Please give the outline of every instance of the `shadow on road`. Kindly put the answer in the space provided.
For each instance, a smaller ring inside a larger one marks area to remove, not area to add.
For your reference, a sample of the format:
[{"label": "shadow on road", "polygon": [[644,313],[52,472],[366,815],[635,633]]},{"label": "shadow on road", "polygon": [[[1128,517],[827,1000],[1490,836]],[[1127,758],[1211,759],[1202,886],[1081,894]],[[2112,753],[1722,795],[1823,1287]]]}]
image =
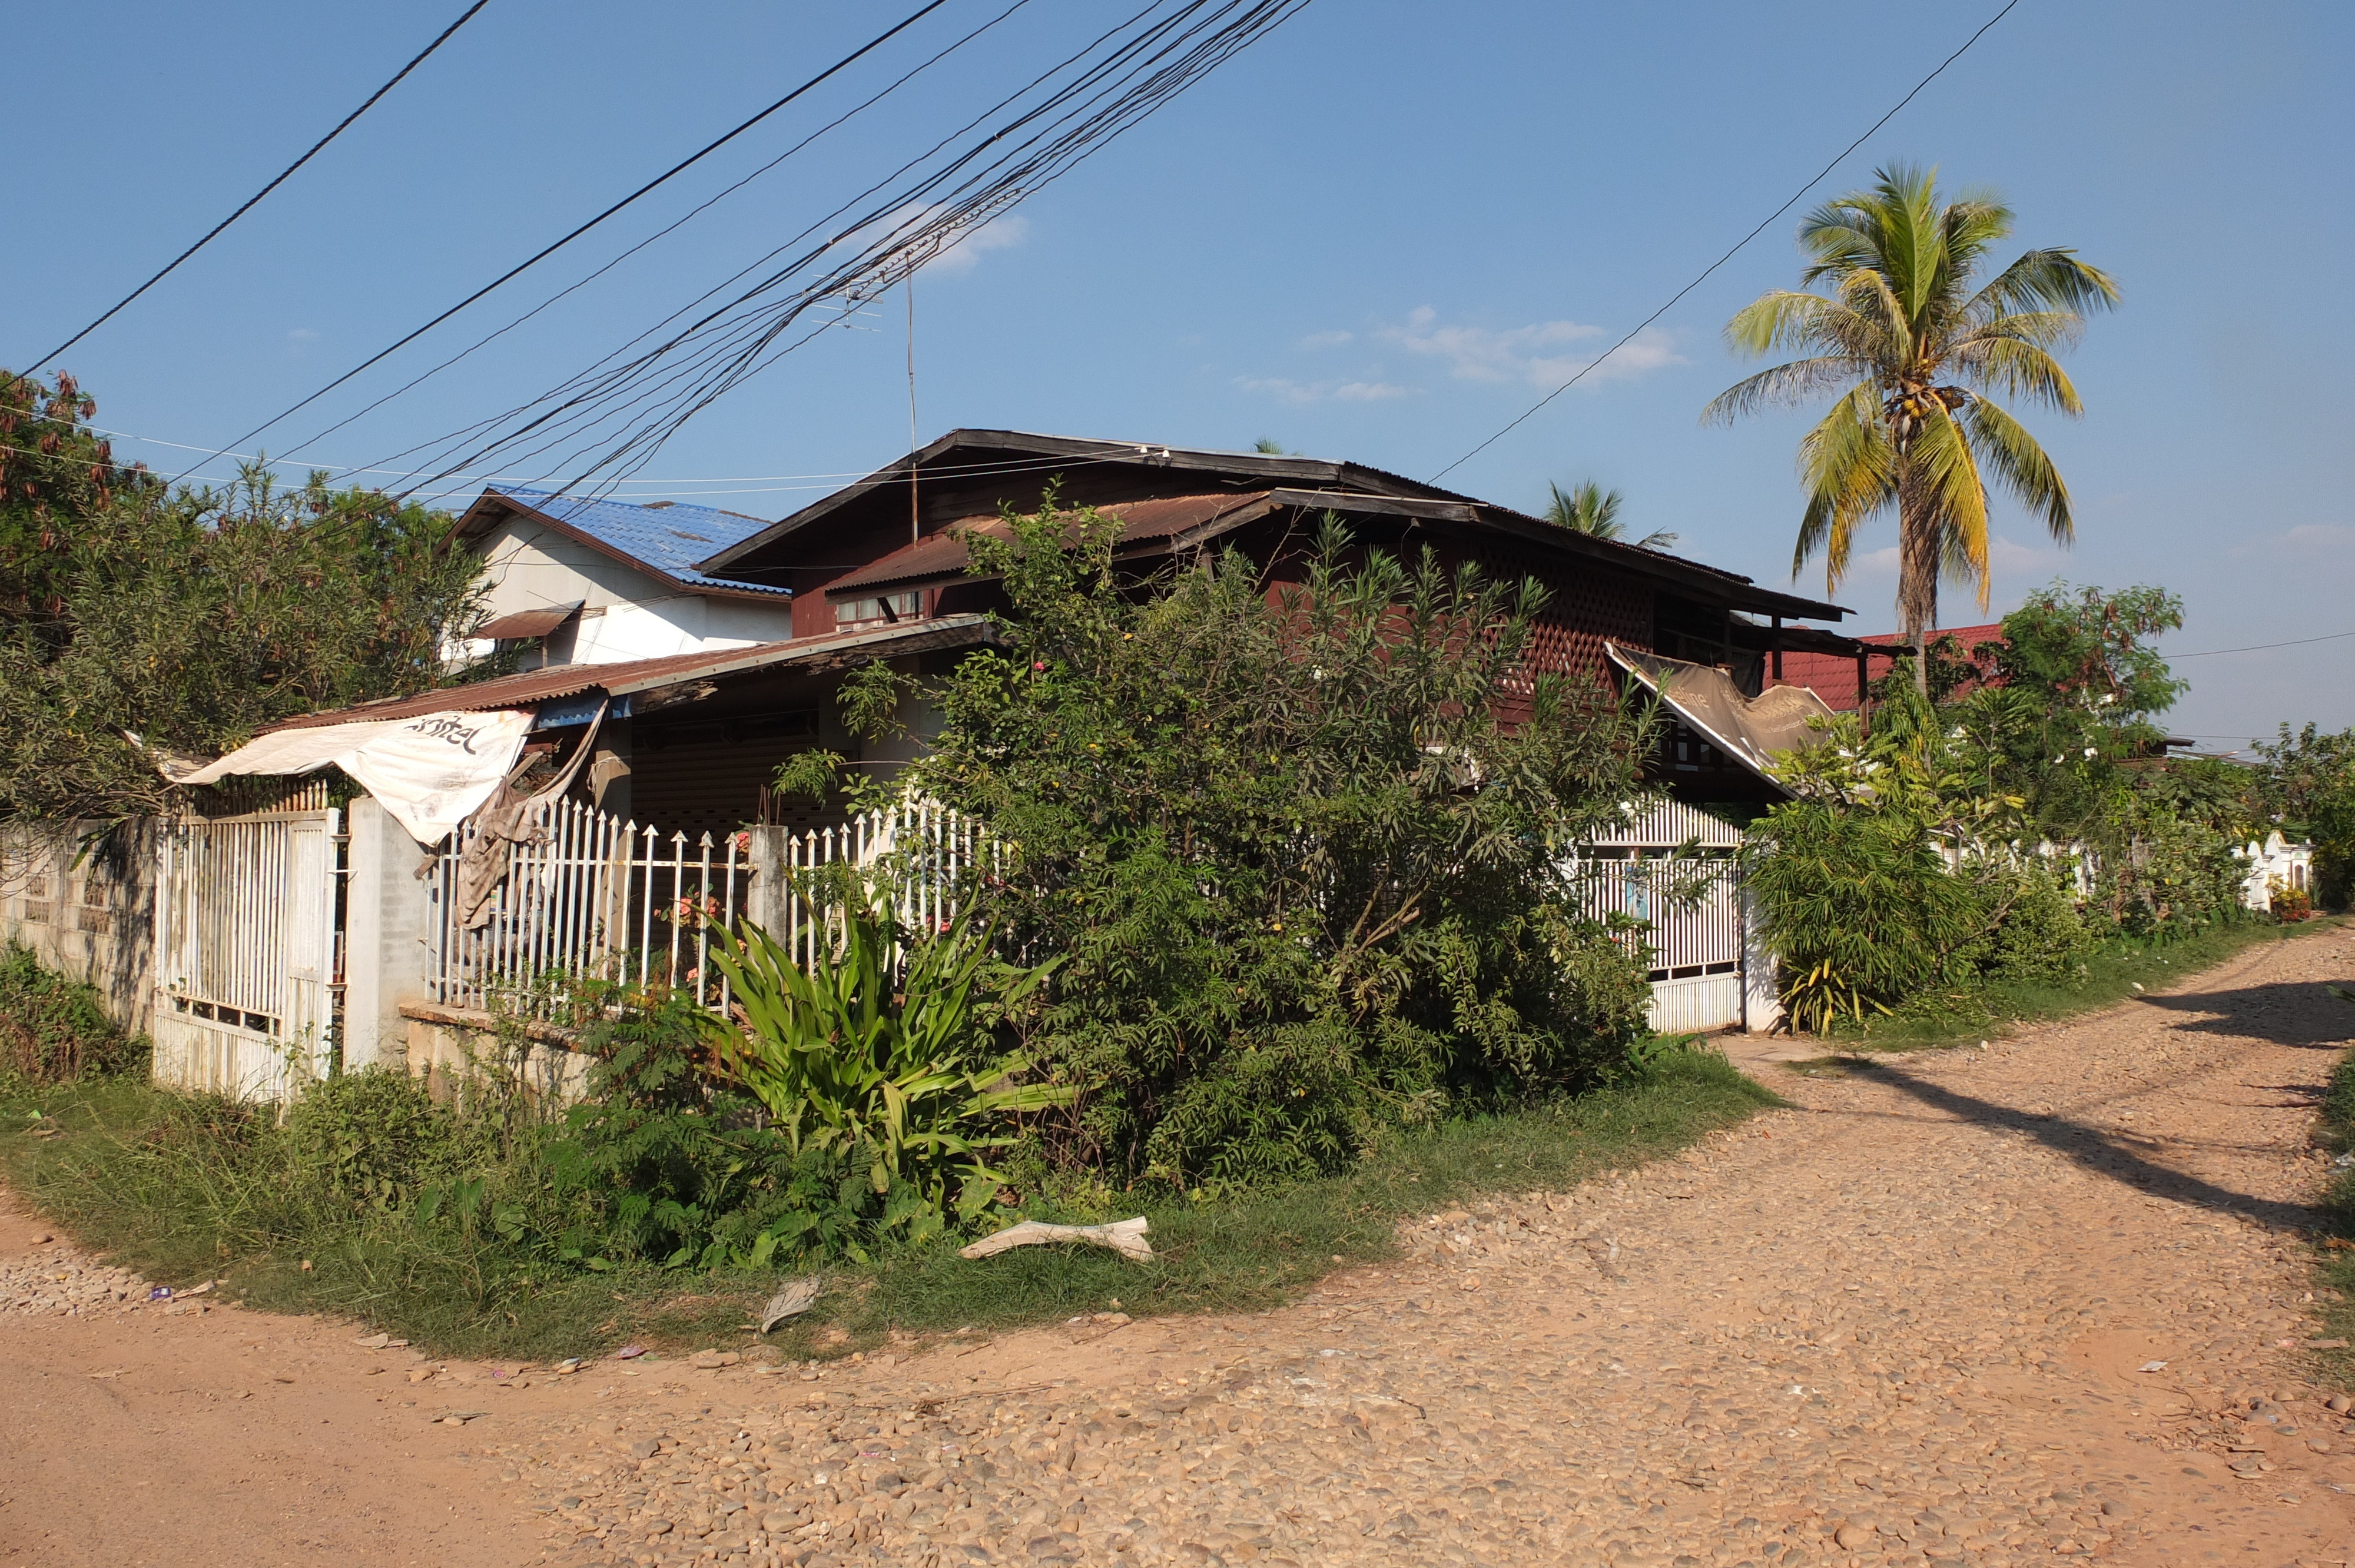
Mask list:
[{"label": "shadow on road", "polygon": [[2185,1015],[2170,1027],[2179,1032],[2264,1040],[2292,1048],[2341,1048],[2355,1035],[2355,1007],[2328,991],[2328,981],[2279,982],[2239,989],[2145,995],[2135,1000],[2139,1004]]},{"label": "shadow on road", "polygon": [[2313,1205],[2280,1202],[2233,1191],[2152,1161],[2119,1135],[2077,1123],[2060,1116],[2041,1115],[1972,1097],[1918,1076],[1900,1066],[1881,1062],[1852,1061],[1845,1065],[1853,1077],[1877,1082],[1965,1122],[2019,1132],[2060,1153],[2083,1168],[2119,1180],[2161,1199],[2255,1220],[2270,1226],[2310,1230],[2323,1228],[2326,1215]]}]

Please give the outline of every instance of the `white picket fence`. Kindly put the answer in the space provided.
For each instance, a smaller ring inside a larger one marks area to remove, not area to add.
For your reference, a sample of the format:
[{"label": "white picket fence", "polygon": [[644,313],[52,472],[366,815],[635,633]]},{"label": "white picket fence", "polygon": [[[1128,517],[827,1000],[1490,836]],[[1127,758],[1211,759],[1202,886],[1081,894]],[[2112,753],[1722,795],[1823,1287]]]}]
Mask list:
[{"label": "white picket fence", "polygon": [[569,1004],[574,976],[685,990],[704,1005],[725,1011],[729,999],[725,980],[709,962],[711,923],[733,929],[741,916],[762,927],[805,967],[828,934],[826,899],[810,896],[814,873],[837,864],[884,876],[905,925],[936,925],[954,916],[959,894],[985,850],[975,826],[959,813],[925,802],[904,803],[855,815],[840,826],[805,831],[757,828],[696,839],[615,819],[584,804],[565,800],[541,810],[537,842],[515,845],[485,920],[469,927],[459,906],[460,866],[480,829],[470,820],[437,856],[431,875],[429,985],[437,1001],[453,1008],[549,1016]]}]

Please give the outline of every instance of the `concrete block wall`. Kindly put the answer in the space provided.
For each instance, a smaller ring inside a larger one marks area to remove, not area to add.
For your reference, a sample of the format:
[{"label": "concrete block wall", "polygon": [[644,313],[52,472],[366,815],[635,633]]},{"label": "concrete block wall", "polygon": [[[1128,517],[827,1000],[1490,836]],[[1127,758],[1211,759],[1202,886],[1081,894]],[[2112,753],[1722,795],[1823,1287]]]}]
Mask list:
[{"label": "concrete block wall", "polygon": [[155,885],[156,855],[154,825],[144,819],[114,824],[82,821],[17,826],[0,833],[0,938],[27,946],[50,969],[97,988],[112,1018],[133,1033],[152,1033],[155,1021]]}]

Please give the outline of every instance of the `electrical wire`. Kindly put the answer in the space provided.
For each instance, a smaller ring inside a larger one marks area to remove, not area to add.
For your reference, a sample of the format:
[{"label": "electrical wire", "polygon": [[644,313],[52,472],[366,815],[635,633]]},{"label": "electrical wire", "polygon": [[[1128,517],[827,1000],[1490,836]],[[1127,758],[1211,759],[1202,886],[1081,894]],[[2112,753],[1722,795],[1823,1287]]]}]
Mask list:
[{"label": "electrical wire", "polygon": [[289,166],[158,271],[69,338],[26,367],[26,374],[34,372],[83,339],[202,249],[285,181],[402,80],[488,4],[488,0],[477,0],[395,74]]},{"label": "electrical wire", "polygon": [[613,205],[409,334],[233,441],[229,445],[240,447],[381,361],[610,218],[877,48],[949,2],[930,0],[915,12]]},{"label": "electrical wire", "polygon": [[[831,323],[793,333],[804,316],[828,299],[871,297],[1072,168],[1308,4],[1308,0],[1188,0],[1162,16],[1156,0],[764,258],[762,267],[807,239],[815,241],[729,299],[649,347],[614,363],[629,344],[543,397],[456,432],[418,472],[422,485],[488,462],[545,458],[576,471],[557,489],[568,491],[595,476],[604,484],[632,477],[680,426],[729,390],[808,343]],[[984,130],[986,122],[1004,111],[1011,118]]]},{"label": "electrical wire", "polygon": [[1007,8],[922,61],[877,92],[805,136],[776,156],[694,207],[670,224],[644,238],[566,288],[355,412],[298,441],[289,451],[295,452],[342,429],[414,388],[549,309],[786,162],[814,143],[899,90],[915,78],[994,28],[1031,2],[1016,0]]},{"label": "electrical wire", "polygon": [[2314,637],[2245,647],[2183,653],[2171,653],[2161,651],[2161,655],[2171,662],[2176,660],[2214,656],[2303,645],[2355,637],[2355,630]]},{"label": "electrical wire", "polygon": [[[838,488],[787,482],[863,480],[887,470],[864,469],[762,476],[717,476],[652,479],[634,478],[614,482],[650,487],[670,487],[678,493],[691,493],[686,487],[719,484],[775,484],[789,488]],[[1126,453],[1119,458],[1071,459],[1027,457],[969,463],[926,465],[921,471],[926,476],[981,475],[993,472],[1082,466],[1101,461],[1126,461]],[[198,451],[243,462],[287,461],[290,453],[240,452],[165,440],[85,423],[79,428],[94,434],[189,451]],[[452,476],[470,485],[506,483],[527,485],[535,482],[531,476],[514,474],[462,474]],[[360,465],[343,467],[324,463],[315,465],[339,475],[380,473],[412,478],[413,471]],[[706,493],[754,493],[758,492],[742,491]],[[0,447],[13,451],[26,449]]]},{"label": "electrical wire", "polygon": [[1791,197],[1619,340],[1527,410],[1432,476],[1433,483],[1518,428],[1578,383],[1706,281],[1788,211],[1885,125],[2018,5],[2021,0],[2010,0],[1865,132],[1794,193]]}]

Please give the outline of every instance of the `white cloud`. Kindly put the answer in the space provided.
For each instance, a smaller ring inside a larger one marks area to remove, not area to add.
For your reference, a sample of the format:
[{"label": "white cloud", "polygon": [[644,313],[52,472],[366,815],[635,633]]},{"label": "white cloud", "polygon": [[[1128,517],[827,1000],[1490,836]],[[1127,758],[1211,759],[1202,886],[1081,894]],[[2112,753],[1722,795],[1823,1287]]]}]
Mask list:
[{"label": "white cloud", "polygon": [[[985,253],[1017,247],[1028,238],[1028,221],[1019,214],[1007,214],[975,222],[936,239],[937,249],[922,255],[919,270],[933,276],[960,276],[971,272]],[[847,235],[834,243],[832,254],[845,260],[874,247],[906,241],[944,208],[913,203]],[[854,301],[867,299],[899,282],[904,275],[896,262],[881,278],[853,285],[847,296]]]},{"label": "white cloud", "polygon": [[[1442,360],[1458,378],[1494,382],[1520,381],[1550,391],[1588,367],[1597,355],[1564,352],[1604,336],[1603,328],[1563,319],[1503,329],[1440,324],[1436,309],[1423,305],[1410,313],[1405,325],[1383,328],[1378,335],[1409,352]],[[1673,350],[1666,334],[1648,328],[1594,368],[1586,379],[1591,382],[1629,378],[1668,366],[1689,363]]]},{"label": "white cloud", "polygon": [[1299,340],[1299,346],[1305,349],[1315,350],[1341,346],[1354,341],[1354,334],[1345,329],[1311,334]]},{"label": "white cloud", "polygon": [[954,277],[970,272],[986,252],[1018,247],[1028,238],[1028,220],[1020,214],[1007,214],[963,231],[926,264],[928,270]]},{"label": "white cloud", "polygon": [[1247,390],[1271,396],[1284,402],[1298,405],[1331,400],[1349,402],[1376,402],[1409,396],[1412,389],[1387,382],[1357,380],[1348,381],[1327,380],[1305,383],[1280,377],[1237,377],[1237,385]]},{"label": "white cloud", "polygon": [[320,334],[314,329],[299,328],[287,333],[287,348],[290,355],[299,357],[306,354],[310,346],[318,340]]},{"label": "white cloud", "polygon": [[2301,524],[2289,529],[2280,539],[2283,544],[2293,548],[2318,552],[2337,549],[2355,542],[2355,528],[2328,524]]},{"label": "white cloud", "polygon": [[[2058,548],[2026,546],[1999,534],[1989,542],[1989,567],[1994,585],[1999,591],[2009,583],[2015,587],[2025,578],[2041,583],[2060,570],[2065,557]],[[1852,554],[1849,562],[1848,577],[1894,581],[1900,567],[1900,547],[1892,545],[1875,550]],[[1941,579],[1942,604],[1949,600],[1977,606],[1970,589]]]}]

